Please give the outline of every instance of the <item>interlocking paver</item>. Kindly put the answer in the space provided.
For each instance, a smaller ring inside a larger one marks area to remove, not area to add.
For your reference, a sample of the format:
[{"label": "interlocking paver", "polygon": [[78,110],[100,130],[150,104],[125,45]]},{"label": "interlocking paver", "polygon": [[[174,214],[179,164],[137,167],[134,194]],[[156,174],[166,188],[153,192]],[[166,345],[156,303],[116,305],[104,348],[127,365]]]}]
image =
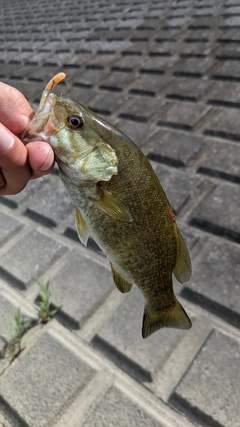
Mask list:
[{"label": "interlocking paver", "polygon": [[200,152],[202,151],[206,144],[206,139],[201,136],[197,135],[193,135],[181,132],[167,131],[160,130],[152,136],[144,147],[144,151],[148,158],[168,164],[171,164],[179,167],[183,166],[187,166],[189,162],[197,158]]},{"label": "interlocking paver", "polygon": [[240,223],[238,211],[240,202],[239,195],[239,186],[224,183],[220,183],[197,207],[193,213],[192,216],[191,222],[207,230],[214,232],[223,236],[227,236],[237,242],[240,242]]},{"label": "interlocking paver", "polygon": [[239,327],[240,321],[240,310],[239,299],[235,297],[239,292],[238,275],[239,277],[239,262],[240,250],[234,246],[228,243],[220,243],[211,238],[211,242],[205,247],[203,258],[195,268],[190,286],[186,285],[181,294],[198,305],[205,306],[206,309],[216,314],[231,323]]},{"label": "interlocking paver", "polygon": [[240,141],[240,133],[239,114],[238,110],[222,109],[217,109],[214,117],[205,124],[204,129],[204,133],[209,135],[218,136],[232,140]]},{"label": "interlocking paver", "polygon": [[1,377],[0,386],[0,392],[2,397],[17,415],[17,420],[22,420],[22,426],[36,427],[45,426],[57,420],[59,416],[64,409],[70,402],[76,392],[80,392],[83,387],[90,381],[94,374],[94,370],[86,362],[82,360],[70,349],[49,333],[45,331],[37,340],[21,357],[20,363],[14,365]]},{"label": "interlocking paver", "polygon": [[57,273],[51,280],[51,287],[53,295],[53,303],[57,306],[63,304],[62,313],[68,318],[68,322],[72,323],[70,327],[80,328],[89,317],[104,300],[113,289],[113,280],[109,269],[85,256],[80,252],[71,253],[70,259],[61,267]]},{"label": "interlocking paver", "polygon": [[159,110],[158,119],[159,119],[158,124],[162,126],[166,126],[170,127],[183,129],[187,130],[191,130],[209,110],[205,105],[196,105],[191,103],[187,103],[180,104],[176,102],[168,102]]},{"label": "interlocking paver", "polygon": [[[179,401],[181,409],[185,410],[188,415],[199,424],[221,426],[232,427],[238,424],[239,420],[238,401],[239,403],[239,361],[240,345],[239,341],[215,329],[210,335],[188,371],[185,375],[173,394],[178,406]],[[222,387],[224,387],[224,393],[222,393]]]},{"label": "interlocking paver", "polygon": [[163,424],[157,420],[144,409],[136,402],[132,401],[118,389],[115,387],[111,387],[105,394],[97,406],[82,427],[100,427],[104,425],[111,427],[119,426],[120,427],[145,427],[146,425],[150,427],[163,427]]},{"label": "interlocking paver", "polygon": [[36,279],[59,257],[68,249],[61,243],[44,234],[43,234],[36,230],[35,229],[18,241],[18,244],[12,247],[1,257],[0,266],[1,275],[7,280],[7,282],[22,289],[26,289],[30,285],[32,281]]},{"label": "interlocking paver", "polygon": [[2,245],[9,239],[17,233],[23,226],[23,225],[19,220],[12,217],[4,213],[0,212],[0,221],[1,225],[0,232],[0,245]]}]

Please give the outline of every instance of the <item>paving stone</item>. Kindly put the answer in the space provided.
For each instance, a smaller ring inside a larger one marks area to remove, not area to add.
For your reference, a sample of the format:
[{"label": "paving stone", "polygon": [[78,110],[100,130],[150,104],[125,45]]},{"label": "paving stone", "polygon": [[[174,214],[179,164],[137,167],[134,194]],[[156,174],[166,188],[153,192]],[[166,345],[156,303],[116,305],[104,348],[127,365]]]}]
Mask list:
[{"label": "paving stone", "polygon": [[138,79],[137,78],[131,86],[130,94],[131,93],[136,93],[140,95],[143,94],[153,96],[156,94],[165,86],[171,81],[171,77],[165,75],[163,76],[154,75],[154,76],[145,75],[141,75]]},{"label": "paving stone", "polygon": [[155,131],[156,131],[156,127],[150,123],[149,122],[145,123],[138,122],[127,120],[119,120],[116,125],[120,130],[124,133],[142,149],[148,141],[149,138],[151,134]]},{"label": "paving stone", "polygon": [[113,385],[105,394],[85,423],[84,422],[83,427],[101,427],[105,425],[109,427],[144,427],[146,426],[151,427],[163,427],[162,423],[155,419],[135,401],[131,400]]},{"label": "paving stone", "polygon": [[44,272],[48,269],[50,265],[67,250],[66,246],[51,238],[35,230],[33,230],[19,241],[16,245],[11,248],[1,257],[0,264],[0,268],[2,276],[8,283],[20,288],[21,289],[25,289]]},{"label": "paving stone", "polygon": [[94,371],[91,367],[57,339],[46,331],[21,357],[21,361],[12,365],[10,369],[1,377],[0,388],[1,396],[9,406],[15,413],[18,419],[21,418],[23,426],[39,427],[46,426],[57,420],[59,416],[74,397],[76,393],[81,391],[91,379],[94,375]]},{"label": "paving stone", "polygon": [[142,123],[147,121],[152,115],[156,115],[156,113],[163,103],[164,101],[159,99],[155,97],[145,96],[130,95],[124,105],[121,105],[117,112],[119,112],[118,117],[123,118],[128,120],[132,120],[137,121]]},{"label": "paving stone", "polygon": [[214,233],[219,234],[239,243],[240,241],[240,227],[239,210],[240,206],[239,191],[239,186],[225,183],[220,183],[198,206],[192,214],[191,223],[199,227]]},{"label": "paving stone", "polygon": [[177,170],[173,170],[162,165],[161,166],[153,164],[154,169],[166,194],[175,213],[179,214],[181,210],[189,200],[195,196],[200,191],[203,181],[196,176],[184,173]]},{"label": "paving stone", "polygon": [[176,44],[172,42],[168,41],[159,41],[150,47],[149,52],[149,56],[170,56],[175,54],[176,50]]},{"label": "paving stone", "polygon": [[183,78],[175,79],[169,84],[163,92],[168,98],[175,99],[190,101],[196,101],[202,97],[209,89],[213,83],[208,80],[201,80],[196,86],[196,79]]},{"label": "paving stone", "polygon": [[144,62],[142,56],[130,55],[126,55],[128,56],[124,56],[116,60],[112,66],[111,70],[114,71],[132,71],[133,69],[141,67]]},{"label": "paving stone", "polygon": [[212,78],[220,80],[239,81],[240,81],[240,63],[237,61],[234,62],[234,66],[233,67],[233,62],[228,60],[223,62],[224,63],[220,63],[217,69],[212,71],[211,76]]},{"label": "paving stone", "polygon": [[229,107],[234,107],[239,108],[240,106],[240,85],[239,83],[231,82],[216,82],[212,88],[211,86],[211,88],[207,94],[208,104],[224,106]]},{"label": "paving stone", "polygon": [[186,298],[219,316],[238,327],[240,326],[240,305],[238,296],[240,291],[239,281],[238,279],[240,272],[240,261],[239,263],[240,250],[236,247],[228,243],[219,243],[212,239],[205,251],[202,259],[194,269],[190,288],[187,284],[181,293]]},{"label": "paving stone", "polygon": [[164,57],[158,56],[160,57],[154,57],[150,58],[144,65],[143,63],[139,64],[141,68],[141,73],[152,74],[160,74],[165,72],[166,71],[179,60],[175,57]]},{"label": "paving stone", "polygon": [[54,227],[66,219],[71,212],[73,212],[73,205],[69,196],[60,178],[56,174],[51,174],[45,178],[45,182],[43,187],[39,189],[36,193],[29,197],[27,203],[27,208],[25,214],[32,219],[45,225],[50,227]]},{"label": "paving stone", "polygon": [[201,136],[189,134],[181,132],[164,131],[161,129],[150,138],[148,143],[144,147],[144,152],[148,158],[168,164],[179,167],[183,167],[188,165],[190,161],[195,160],[201,151],[202,151],[206,144],[206,139]]},{"label": "paving stone", "polygon": [[91,315],[104,300],[113,289],[113,279],[109,269],[92,260],[85,256],[80,252],[71,253],[70,258],[51,280],[51,289],[53,296],[53,304],[58,306],[63,304],[62,313],[66,320],[70,323],[71,327],[78,328],[82,327],[87,318]]},{"label": "paving stone", "polygon": [[191,130],[199,121],[210,109],[204,105],[196,105],[191,103],[187,103],[167,102],[159,111],[158,118],[159,120],[157,124],[161,126],[166,126],[170,127],[183,129],[187,130]]},{"label": "paving stone", "polygon": [[23,226],[23,222],[22,224],[18,219],[13,218],[10,216],[2,212],[0,212],[0,222],[1,226],[0,231],[0,244],[1,246],[8,240],[12,237],[19,231],[20,231]]},{"label": "paving stone", "polygon": [[203,157],[199,163],[198,172],[202,173],[219,178],[222,178],[233,182],[240,183],[240,168],[238,159],[240,155],[240,148],[238,144],[218,141],[217,143],[213,143],[211,144],[206,156]]},{"label": "paving stone", "polygon": [[216,108],[214,117],[207,122],[204,126],[204,133],[208,135],[217,136],[224,138],[230,139],[231,140],[240,141],[240,128],[239,115],[239,111],[232,109],[218,109]]},{"label": "paving stone", "polygon": [[104,79],[102,80],[100,85],[100,89],[116,90],[120,91],[122,90],[131,83],[134,79],[134,75],[133,73],[123,72],[118,71],[120,72],[114,71],[116,72],[113,72]]},{"label": "paving stone", "polygon": [[[13,319],[16,314],[19,307],[13,304],[13,302],[7,297],[5,293],[0,292],[0,359],[5,356],[5,351],[6,347],[5,346],[6,344],[16,332],[13,330],[12,323]],[[25,315],[24,310],[23,312],[21,308],[21,312],[26,322],[26,330],[30,327],[32,319]]]},{"label": "paving stone", "polygon": [[0,203],[4,204],[12,208],[17,208],[20,204],[20,206],[27,200],[29,196],[34,193],[40,188],[46,184],[46,178],[37,178],[39,179],[29,181],[26,187],[18,194],[17,195],[0,197]]},{"label": "paving stone", "polygon": [[144,300],[138,289],[134,287],[121,304],[110,319],[104,325],[93,339],[92,344],[97,347],[123,369],[139,380],[145,382],[152,381],[154,373],[162,367],[173,350],[180,341],[185,335],[183,331],[162,329],[161,331],[150,336],[147,340],[143,340],[141,334]]},{"label": "paving stone", "polygon": [[98,114],[101,115],[101,114],[110,115],[112,114],[114,110],[124,103],[125,99],[122,95],[121,93],[109,92],[101,92],[95,97],[90,100],[88,107]]},{"label": "paving stone", "polygon": [[201,349],[187,372],[174,392],[174,399],[178,408],[180,407],[194,421],[201,425],[206,425],[232,427],[238,425],[239,419],[239,383],[240,379],[239,374],[239,364],[240,344],[238,340],[224,334],[217,330],[213,330]]},{"label": "paving stone", "polygon": [[213,66],[214,62],[214,58],[186,58],[188,59],[183,59],[176,64],[177,65],[173,67],[174,74],[177,76],[192,76],[199,77],[207,73],[209,69]]}]

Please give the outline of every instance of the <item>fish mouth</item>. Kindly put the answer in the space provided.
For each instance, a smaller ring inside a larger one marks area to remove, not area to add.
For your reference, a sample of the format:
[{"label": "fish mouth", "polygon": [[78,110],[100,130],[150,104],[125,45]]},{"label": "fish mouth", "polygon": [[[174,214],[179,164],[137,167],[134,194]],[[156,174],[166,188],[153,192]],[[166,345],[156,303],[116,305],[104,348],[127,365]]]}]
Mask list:
[{"label": "fish mouth", "polygon": [[54,114],[54,108],[56,96],[48,90],[44,90],[40,102],[39,107],[33,118],[28,125],[24,131],[20,136],[20,137],[24,144],[31,142],[42,140],[48,142],[48,139],[51,135],[58,125],[58,122]]}]

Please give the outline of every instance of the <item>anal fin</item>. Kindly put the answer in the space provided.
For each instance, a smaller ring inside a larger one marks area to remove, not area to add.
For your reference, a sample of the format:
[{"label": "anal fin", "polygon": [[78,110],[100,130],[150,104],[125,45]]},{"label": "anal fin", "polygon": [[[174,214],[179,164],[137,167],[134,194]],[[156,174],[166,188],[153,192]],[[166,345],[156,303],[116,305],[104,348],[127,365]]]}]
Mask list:
[{"label": "anal fin", "polygon": [[113,279],[116,286],[120,292],[125,293],[129,292],[131,290],[132,284],[127,281],[117,272],[116,271],[111,263],[110,264],[112,272]]},{"label": "anal fin", "polygon": [[86,224],[82,216],[82,215],[76,207],[75,209],[75,220],[77,231],[79,238],[83,245],[87,246],[88,239],[89,235]]},{"label": "anal fin", "polygon": [[162,310],[151,312],[145,306],[144,317],[143,315],[142,338],[146,338],[158,330],[165,327],[181,329],[190,329],[192,325],[191,321],[188,316],[184,309],[177,299],[174,297],[175,301],[173,306],[167,308]]}]

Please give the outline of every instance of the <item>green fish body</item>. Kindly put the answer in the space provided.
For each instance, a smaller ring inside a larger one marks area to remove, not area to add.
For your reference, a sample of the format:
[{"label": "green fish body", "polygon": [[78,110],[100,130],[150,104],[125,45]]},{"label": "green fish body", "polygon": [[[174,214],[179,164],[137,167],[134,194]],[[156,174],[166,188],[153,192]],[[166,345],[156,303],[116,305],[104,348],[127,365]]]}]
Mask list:
[{"label": "green fish body", "polygon": [[25,132],[24,139],[28,141],[41,139],[49,143],[54,150],[61,177],[76,209],[76,225],[80,240],[86,245],[89,233],[109,259],[115,284],[121,292],[128,292],[134,284],[141,290],[146,302],[143,319],[142,334],[144,339],[162,327],[169,327],[187,329],[191,328],[191,321],[174,295],[172,281],[172,274],[182,283],[189,280],[191,273],[191,264],[186,246],[178,230],[172,209],[157,177],[149,162],[138,147],[122,132],[79,103],[68,98],[57,96],[47,89],[43,93],[38,110]]}]

